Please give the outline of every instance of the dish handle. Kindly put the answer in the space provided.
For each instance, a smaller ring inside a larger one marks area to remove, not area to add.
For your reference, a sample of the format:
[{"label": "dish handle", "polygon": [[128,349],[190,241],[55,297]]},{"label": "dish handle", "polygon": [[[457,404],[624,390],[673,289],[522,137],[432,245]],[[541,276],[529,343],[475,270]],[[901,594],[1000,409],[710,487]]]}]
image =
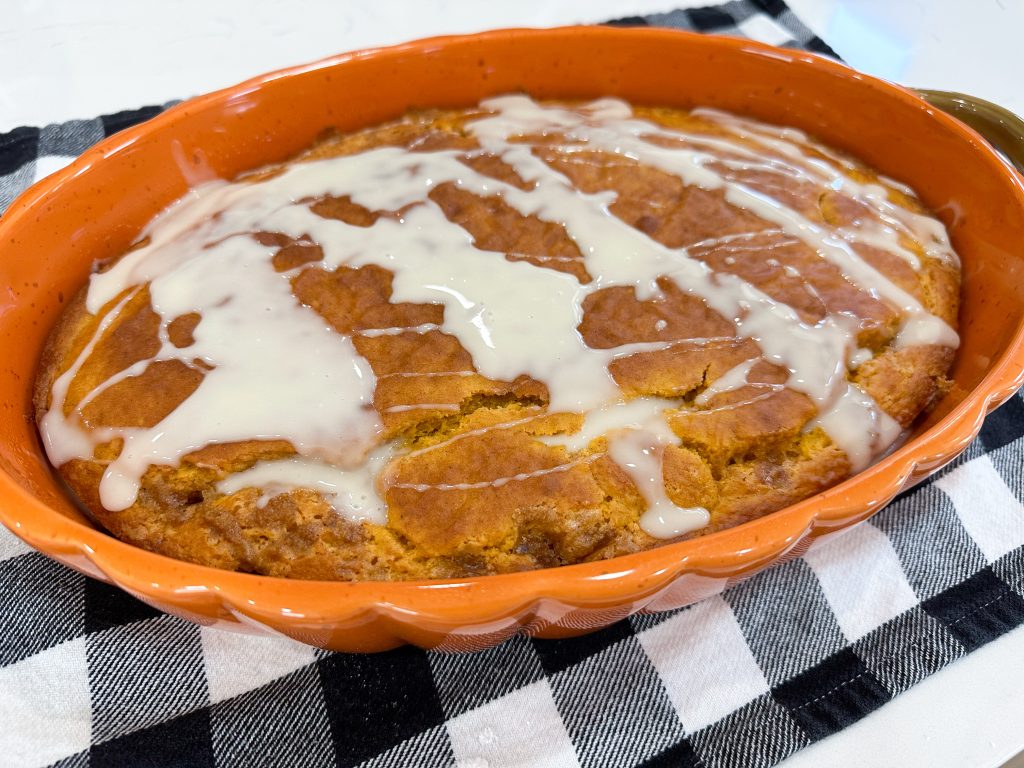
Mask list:
[{"label": "dish handle", "polygon": [[1024,174],[1024,119],[1004,108],[989,101],[962,93],[936,90],[914,89],[915,93],[937,108],[955,117],[978,132],[1003,155],[1018,172]]}]

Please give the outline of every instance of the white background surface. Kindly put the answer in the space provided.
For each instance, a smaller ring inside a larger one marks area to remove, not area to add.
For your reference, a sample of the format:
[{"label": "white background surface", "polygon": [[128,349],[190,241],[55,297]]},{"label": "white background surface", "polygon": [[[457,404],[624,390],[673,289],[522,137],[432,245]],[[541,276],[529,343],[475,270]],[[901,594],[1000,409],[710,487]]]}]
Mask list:
[{"label": "white background surface", "polygon": [[[716,0],[617,0],[488,2],[484,0],[316,0],[294,5],[266,0],[182,0],[148,3],[135,0],[0,0],[0,130],[86,117],[183,98],[230,84],[268,70],[308,61],[349,49],[387,44],[425,36],[508,26],[549,26],[670,10],[679,6],[715,4]],[[788,0],[795,12],[855,68],[907,85],[964,91],[996,102],[1024,114],[1024,92],[1017,74],[1024,29],[1024,0]],[[852,727],[792,757],[784,768],[819,766],[997,766],[1024,748],[1024,628],[1020,628],[938,673]]]}]

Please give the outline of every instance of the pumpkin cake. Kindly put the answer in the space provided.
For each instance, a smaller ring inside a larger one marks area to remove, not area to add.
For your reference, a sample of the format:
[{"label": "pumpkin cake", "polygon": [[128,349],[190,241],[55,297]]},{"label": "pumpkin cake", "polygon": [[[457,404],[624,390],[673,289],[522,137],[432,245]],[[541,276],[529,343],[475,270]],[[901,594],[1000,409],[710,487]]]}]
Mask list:
[{"label": "pumpkin cake", "polygon": [[960,269],[943,226],[906,187],[796,131],[713,110],[634,107],[610,98],[588,103],[538,102],[514,95],[486,100],[474,109],[417,112],[361,132],[330,135],[290,161],[196,188],[152,221],[131,250],[96,269],[54,329],[40,366],[35,400],[40,433],[52,463],[88,512],[116,537],[164,555],[226,569],[303,579],[370,580],[453,578],[558,566],[620,555],[740,524],[811,496],[863,469],[885,452],[944,391],[955,351]]}]

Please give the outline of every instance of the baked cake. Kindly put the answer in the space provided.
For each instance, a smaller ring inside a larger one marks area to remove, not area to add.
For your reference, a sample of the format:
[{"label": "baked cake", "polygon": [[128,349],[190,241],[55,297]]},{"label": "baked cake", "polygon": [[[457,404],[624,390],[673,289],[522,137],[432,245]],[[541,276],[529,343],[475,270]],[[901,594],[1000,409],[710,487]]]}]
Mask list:
[{"label": "baked cake", "polygon": [[633,107],[611,98],[584,104],[543,103],[516,95],[490,99],[470,110],[420,112],[362,132],[328,136],[293,161],[195,189],[156,218],[126,255],[98,267],[52,333],[36,384],[37,419],[49,458],[85,508],[116,537],[158,553],[215,567],[294,578],[352,580],[451,578],[549,567],[613,557],[742,523],[799,501],[863,469],[887,450],[944,389],[958,339],[959,265],[942,225],[906,187],[799,133],[717,111]]}]

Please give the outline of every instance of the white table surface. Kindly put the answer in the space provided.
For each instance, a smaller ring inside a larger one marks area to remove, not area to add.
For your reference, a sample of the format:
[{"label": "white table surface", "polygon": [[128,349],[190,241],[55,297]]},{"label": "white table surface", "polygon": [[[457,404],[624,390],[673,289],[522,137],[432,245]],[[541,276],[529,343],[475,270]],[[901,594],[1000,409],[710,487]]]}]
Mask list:
[{"label": "white table surface", "polygon": [[[267,70],[308,61],[345,50],[394,43],[419,37],[508,26],[549,26],[670,10],[679,6],[715,4],[716,0],[519,0],[512,2],[473,0],[310,0],[294,6],[269,0],[177,0],[154,4],[134,0],[1,0],[0,15],[0,133],[20,125],[40,125],[178,99],[225,86]],[[902,84],[962,91],[984,97],[1024,115],[1024,88],[1019,87],[1019,48],[1024,30],[1024,0],[788,0],[795,12],[854,67]],[[844,731],[792,756],[784,768],[876,766],[997,767],[1024,748],[1024,628],[1020,628],[953,664]]]}]

